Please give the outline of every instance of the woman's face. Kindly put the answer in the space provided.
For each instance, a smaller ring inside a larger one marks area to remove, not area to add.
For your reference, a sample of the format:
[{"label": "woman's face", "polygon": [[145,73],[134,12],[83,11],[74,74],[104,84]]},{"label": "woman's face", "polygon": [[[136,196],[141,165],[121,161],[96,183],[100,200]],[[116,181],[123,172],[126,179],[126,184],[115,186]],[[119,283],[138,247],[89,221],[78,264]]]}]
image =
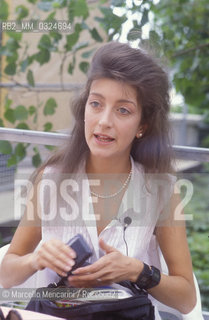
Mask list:
[{"label": "woman's face", "polygon": [[142,131],[140,126],[141,118],[141,108],[137,100],[137,93],[135,88],[130,85],[108,78],[101,78],[92,82],[88,99],[85,108],[85,136],[92,156],[95,156],[101,158],[107,158],[116,157],[120,159],[123,157],[129,157],[131,149],[132,143],[137,133]]}]

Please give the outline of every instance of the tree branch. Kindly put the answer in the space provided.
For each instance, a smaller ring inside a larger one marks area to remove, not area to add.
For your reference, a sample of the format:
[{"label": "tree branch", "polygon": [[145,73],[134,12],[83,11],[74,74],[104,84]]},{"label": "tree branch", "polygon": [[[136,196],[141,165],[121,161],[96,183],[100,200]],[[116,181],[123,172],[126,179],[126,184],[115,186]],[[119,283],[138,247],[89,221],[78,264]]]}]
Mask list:
[{"label": "tree branch", "polygon": [[194,47],[184,50],[179,51],[172,55],[173,58],[187,54],[192,52],[198,49],[202,49],[206,47],[209,47],[209,43],[204,43],[206,44],[201,44],[195,47]]}]

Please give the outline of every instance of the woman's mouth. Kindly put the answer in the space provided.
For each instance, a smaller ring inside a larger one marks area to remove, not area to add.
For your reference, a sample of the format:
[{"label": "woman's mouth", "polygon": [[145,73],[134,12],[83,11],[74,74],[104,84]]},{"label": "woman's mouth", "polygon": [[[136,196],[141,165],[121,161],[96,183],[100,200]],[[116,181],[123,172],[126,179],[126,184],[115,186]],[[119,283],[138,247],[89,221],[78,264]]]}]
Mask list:
[{"label": "woman's mouth", "polygon": [[94,136],[98,142],[107,143],[109,143],[115,140],[115,139],[106,135],[94,134]]}]

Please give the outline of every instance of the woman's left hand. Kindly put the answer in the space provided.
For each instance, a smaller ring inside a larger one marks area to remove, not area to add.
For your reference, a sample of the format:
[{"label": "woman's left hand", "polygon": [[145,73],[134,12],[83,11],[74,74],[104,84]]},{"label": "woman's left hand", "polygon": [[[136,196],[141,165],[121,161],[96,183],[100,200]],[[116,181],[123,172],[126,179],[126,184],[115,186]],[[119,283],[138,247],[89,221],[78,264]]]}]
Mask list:
[{"label": "woman's left hand", "polygon": [[97,261],[91,265],[84,267],[78,268],[73,272],[73,276],[69,276],[68,279],[71,285],[75,287],[93,287],[110,284],[114,282],[119,282],[123,280],[127,280],[134,281],[136,280],[143,267],[143,263],[138,260],[124,255],[119,251],[113,247],[107,245],[101,238],[99,241],[100,247],[107,253]]}]

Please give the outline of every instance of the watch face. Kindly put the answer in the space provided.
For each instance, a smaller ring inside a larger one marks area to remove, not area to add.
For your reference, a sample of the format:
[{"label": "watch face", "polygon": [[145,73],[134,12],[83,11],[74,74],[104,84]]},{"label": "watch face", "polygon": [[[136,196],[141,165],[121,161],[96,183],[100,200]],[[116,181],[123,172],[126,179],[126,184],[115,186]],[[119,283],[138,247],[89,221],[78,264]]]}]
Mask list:
[{"label": "watch face", "polygon": [[151,267],[145,264],[144,263],[144,268],[138,278],[136,283],[140,289],[148,289],[153,287],[159,284],[161,277],[161,275],[160,270],[152,266]]},{"label": "watch face", "polygon": [[140,284],[143,286],[145,286],[149,284],[150,280],[150,276],[142,276],[144,277],[140,280]]}]

